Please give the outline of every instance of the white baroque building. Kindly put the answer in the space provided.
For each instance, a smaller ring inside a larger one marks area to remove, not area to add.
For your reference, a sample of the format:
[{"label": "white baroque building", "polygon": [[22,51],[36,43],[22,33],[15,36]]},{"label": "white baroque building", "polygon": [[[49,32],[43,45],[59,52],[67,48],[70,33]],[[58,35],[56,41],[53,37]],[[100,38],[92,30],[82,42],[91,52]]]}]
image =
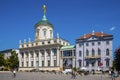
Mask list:
[{"label": "white baroque building", "polygon": [[35,25],[35,39],[36,40],[32,41],[29,39],[27,43],[25,39],[23,43],[20,40],[19,51],[20,51],[19,56],[19,70],[30,70],[34,69],[39,70],[47,70],[51,71],[52,70],[57,70],[55,71],[59,70],[60,66],[60,49],[62,46],[66,46],[69,45],[69,42],[61,38],[59,38],[59,34],[58,33],[56,38],[53,37],[53,33],[54,29],[53,25],[47,20],[46,15],[46,7],[44,4],[43,8],[44,12],[44,16],[43,16],[42,20],[41,20],[37,23]]},{"label": "white baroque building", "polygon": [[106,34],[102,32],[95,32],[93,31],[92,33],[86,34],[77,39],[76,40],[76,68],[86,67],[89,71],[94,70],[99,70],[97,69],[101,68],[104,70],[108,70],[111,66],[112,68],[112,45],[113,35]]}]

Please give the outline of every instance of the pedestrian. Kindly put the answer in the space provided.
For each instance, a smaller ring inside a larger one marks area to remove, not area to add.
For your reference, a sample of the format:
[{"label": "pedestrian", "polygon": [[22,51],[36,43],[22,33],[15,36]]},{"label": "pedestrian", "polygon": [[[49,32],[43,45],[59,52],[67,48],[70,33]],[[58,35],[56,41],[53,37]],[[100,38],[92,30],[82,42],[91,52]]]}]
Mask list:
[{"label": "pedestrian", "polygon": [[76,70],[73,74],[74,80],[76,77],[77,73]]},{"label": "pedestrian", "polygon": [[111,71],[111,74],[112,80],[115,80],[115,75],[114,71]]},{"label": "pedestrian", "polygon": [[74,73],[72,69],[71,75],[71,79],[74,78]]},{"label": "pedestrian", "polygon": [[109,75],[111,75],[111,70],[109,70]]},{"label": "pedestrian", "polygon": [[16,76],[16,71],[14,69],[13,74],[14,79]]}]

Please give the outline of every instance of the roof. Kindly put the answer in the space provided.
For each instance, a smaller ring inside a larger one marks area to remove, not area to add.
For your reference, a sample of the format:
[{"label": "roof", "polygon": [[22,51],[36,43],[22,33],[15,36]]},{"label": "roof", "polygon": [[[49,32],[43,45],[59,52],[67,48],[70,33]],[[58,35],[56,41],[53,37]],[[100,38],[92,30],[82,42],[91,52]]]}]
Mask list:
[{"label": "roof", "polygon": [[45,15],[44,15],[42,19],[43,20],[41,20],[35,24],[35,27],[37,27],[41,25],[42,26],[51,26],[49,27],[54,28],[52,24],[48,21]]},{"label": "roof", "polygon": [[69,46],[65,46],[61,47],[61,51],[62,50],[74,49],[75,47],[75,45],[71,45]]},{"label": "roof", "polygon": [[4,53],[2,54],[10,52],[14,49],[8,49],[6,50],[0,51],[0,53]]},{"label": "roof", "polygon": [[77,39],[79,40],[80,39],[84,39],[92,37],[90,36],[102,37],[106,37],[111,36],[113,35],[106,34],[102,32],[96,32],[92,33],[89,33],[84,35]]}]

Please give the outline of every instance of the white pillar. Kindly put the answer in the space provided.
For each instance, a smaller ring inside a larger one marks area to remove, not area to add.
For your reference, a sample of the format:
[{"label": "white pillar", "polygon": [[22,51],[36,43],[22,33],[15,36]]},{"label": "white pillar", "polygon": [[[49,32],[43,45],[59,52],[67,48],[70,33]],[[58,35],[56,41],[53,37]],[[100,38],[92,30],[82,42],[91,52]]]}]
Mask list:
[{"label": "white pillar", "polygon": [[39,50],[39,65],[41,68],[42,64],[41,53]]},{"label": "white pillar", "polygon": [[50,49],[50,53],[51,53],[50,57],[50,61],[51,65],[49,66],[54,66],[54,64],[53,53],[52,49]]},{"label": "white pillar", "polygon": [[23,55],[24,53],[24,67],[26,67],[26,55],[24,51]]},{"label": "white pillar", "polygon": [[60,51],[58,46],[57,51],[57,66],[61,65],[59,64],[60,62]]},{"label": "white pillar", "polygon": [[34,50],[33,52],[33,63],[34,61],[33,65],[35,68],[36,64],[36,55]]},{"label": "white pillar", "polygon": [[63,60],[62,55],[63,57],[63,51],[61,51],[60,54],[60,67],[63,68]]},{"label": "white pillar", "polygon": [[19,63],[19,67],[22,67],[22,54],[20,53],[18,53]]},{"label": "white pillar", "polygon": [[45,48],[44,52],[45,56],[45,62],[44,60],[45,64],[44,66],[47,66],[47,53]]},{"label": "white pillar", "polygon": [[31,67],[31,54],[29,50],[28,53],[28,63],[29,65],[27,66]]}]

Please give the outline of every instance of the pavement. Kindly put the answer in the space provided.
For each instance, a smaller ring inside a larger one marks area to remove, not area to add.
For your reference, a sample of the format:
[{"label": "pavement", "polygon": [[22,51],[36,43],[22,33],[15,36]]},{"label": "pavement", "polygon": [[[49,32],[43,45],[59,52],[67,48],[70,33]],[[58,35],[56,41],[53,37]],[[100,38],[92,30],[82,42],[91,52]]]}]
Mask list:
[{"label": "pavement", "polygon": [[[63,74],[55,73],[57,74],[53,73],[49,73],[35,72],[18,72],[17,71],[16,76],[14,79],[13,74],[12,72],[0,72],[0,80],[112,80],[111,77],[106,74],[107,75],[91,75],[93,74],[89,75],[84,76],[86,75],[84,75],[80,76],[82,75],[77,75],[75,79],[71,79],[71,75],[69,74]],[[119,77],[114,80],[120,80],[120,77]]]}]

